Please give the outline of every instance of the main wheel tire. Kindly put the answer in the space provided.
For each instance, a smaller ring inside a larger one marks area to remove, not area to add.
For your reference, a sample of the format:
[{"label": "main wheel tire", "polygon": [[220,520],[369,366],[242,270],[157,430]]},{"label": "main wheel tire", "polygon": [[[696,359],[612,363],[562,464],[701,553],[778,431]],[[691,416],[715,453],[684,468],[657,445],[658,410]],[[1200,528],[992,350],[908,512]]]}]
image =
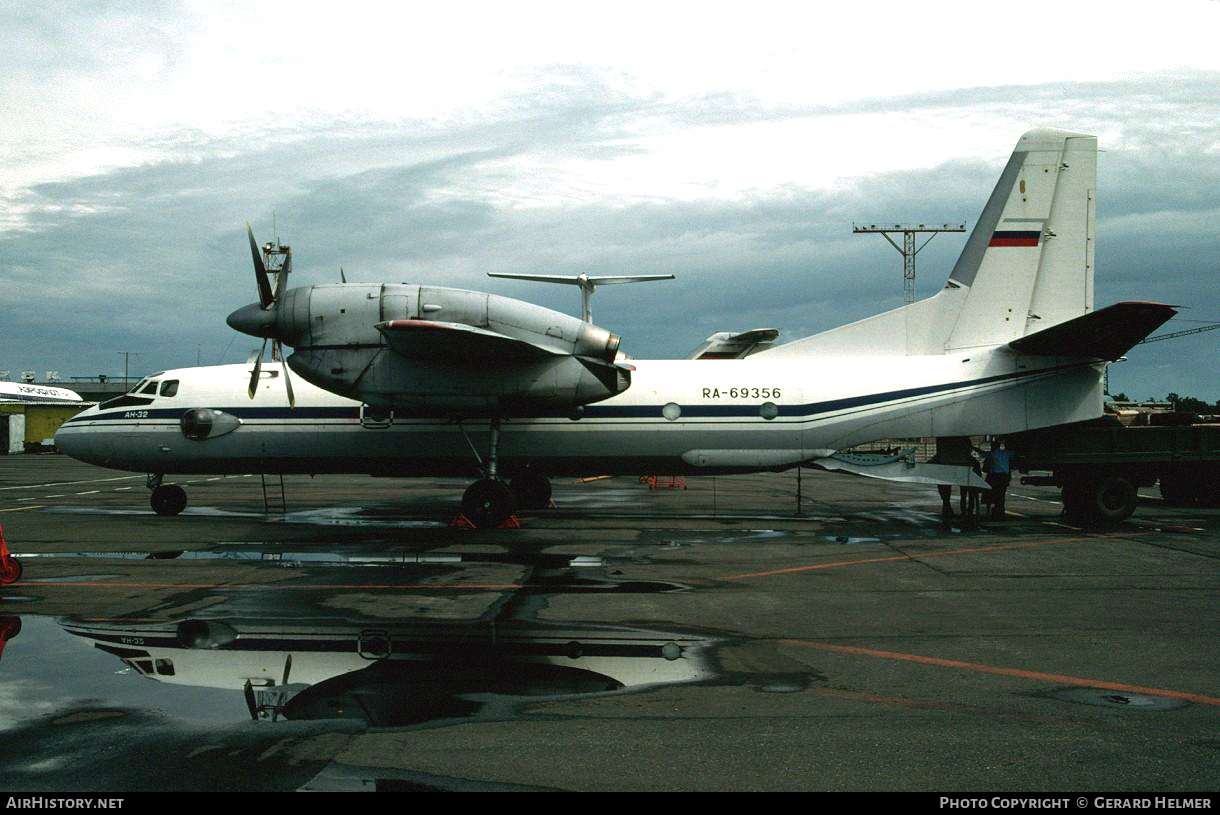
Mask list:
[{"label": "main wheel tire", "polygon": [[513,494],[506,483],[497,479],[482,479],[471,484],[464,493],[462,500],[462,512],[477,528],[494,528],[510,518],[515,510],[515,502]]},{"label": "main wheel tire", "polygon": [[1091,518],[1098,523],[1105,525],[1114,525],[1128,518],[1134,512],[1138,499],[1136,487],[1128,480],[1118,475],[1103,478],[1090,485],[1088,510]]},{"label": "main wheel tire", "polygon": [[540,473],[526,470],[513,477],[510,483],[510,489],[515,497],[517,506],[523,509],[532,510],[545,509],[548,505],[552,495],[552,487],[549,479]]},{"label": "main wheel tire", "polygon": [[182,487],[172,484],[163,484],[154,489],[150,497],[150,504],[156,514],[164,516],[171,516],[179,514],[184,510],[187,504],[187,496],[185,491]]}]

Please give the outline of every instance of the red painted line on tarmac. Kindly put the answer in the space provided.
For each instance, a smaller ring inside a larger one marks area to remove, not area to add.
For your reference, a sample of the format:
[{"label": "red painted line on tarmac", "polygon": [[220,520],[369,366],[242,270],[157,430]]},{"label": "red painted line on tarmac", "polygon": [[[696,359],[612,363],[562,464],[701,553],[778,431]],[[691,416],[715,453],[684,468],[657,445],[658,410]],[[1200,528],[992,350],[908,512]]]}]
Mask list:
[{"label": "red painted line on tarmac", "polygon": [[872,558],[866,558],[783,568],[759,572],[738,574],[721,578],[725,580],[735,580],[846,567],[864,564],[900,561],[917,561],[930,558],[1031,548],[1048,545],[1074,543],[1102,538],[1123,537],[1115,535],[1080,537],[1021,543],[997,544],[981,547],[946,550],[916,554],[906,554]]},{"label": "red painted line on tarmac", "polygon": [[1220,707],[1220,698],[1192,693],[1048,673],[955,660],[855,646],[850,646],[801,640],[782,640],[781,644],[845,654],[875,657],[998,675],[1086,687],[1101,688],[1123,692],[1179,699]]},{"label": "red painted line on tarmac", "polygon": [[471,584],[449,585],[414,584],[249,584],[163,583],[99,581],[57,582],[42,582],[22,581],[10,585],[11,587],[28,589],[53,588],[70,588],[165,589],[266,590],[308,589],[327,590],[428,590],[451,591],[484,590],[520,590],[528,587],[520,584]]}]

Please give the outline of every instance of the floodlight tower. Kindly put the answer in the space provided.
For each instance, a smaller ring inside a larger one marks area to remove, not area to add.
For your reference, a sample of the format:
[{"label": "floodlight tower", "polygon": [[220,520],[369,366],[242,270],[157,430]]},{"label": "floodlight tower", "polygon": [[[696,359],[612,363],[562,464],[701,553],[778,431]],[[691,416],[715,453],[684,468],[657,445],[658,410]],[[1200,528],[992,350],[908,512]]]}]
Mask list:
[{"label": "floodlight tower", "polygon": [[[895,224],[891,226],[871,224],[867,226],[858,226],[853,223],[853,233],[880,233],[904,258],[904,303],[913,303],[915,298],[915,257],[939,232],[965,232],[965,223],[956,225],[946,224],[929,226],[922,224]],[[915,245],[915,233],[930,233],[927,239],[916,249]],[[903,243],[901,247],[891,238],[889,233],[899,233],[903,233]]]}]

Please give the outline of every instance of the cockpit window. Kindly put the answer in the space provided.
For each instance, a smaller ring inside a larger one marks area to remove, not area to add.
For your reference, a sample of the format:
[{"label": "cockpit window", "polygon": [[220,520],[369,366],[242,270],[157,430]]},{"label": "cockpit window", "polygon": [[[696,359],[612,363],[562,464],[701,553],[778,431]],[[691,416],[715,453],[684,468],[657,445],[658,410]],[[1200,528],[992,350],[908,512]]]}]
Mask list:
[{"label": "cockpit window", "polygon": [[159,395],[163,397],[172,397],[176,395],[178,388],[179,380],[170,380],[162,383],[160,387]]},{"label": "cockpit window", "polygon": [[128,393],[139,393],[148,381],[148,377],[145,377],[129,390]]},{"label": "cockpit window", "polygon": [[139,393],[151,394],[155,395],[157,392],[158,381],[154,380],[148,383]]}]

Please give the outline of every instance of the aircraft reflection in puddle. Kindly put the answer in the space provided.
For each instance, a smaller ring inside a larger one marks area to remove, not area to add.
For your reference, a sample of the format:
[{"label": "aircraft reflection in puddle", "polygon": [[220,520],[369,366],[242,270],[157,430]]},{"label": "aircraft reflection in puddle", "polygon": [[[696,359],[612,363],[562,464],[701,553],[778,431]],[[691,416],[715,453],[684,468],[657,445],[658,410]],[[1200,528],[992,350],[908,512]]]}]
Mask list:
[{"label": "aircraft reflection in puddle", "polygon": [[474,715],[503,697],[565,696],[702,680],[712,675],[707,653],[713,641],[674,633],[637,629],[585,626],[550,627],[531,623],[424,624],[416,623],[191,619],[175,623],[75,620],[60,623],[67,632],[84,638],[144,676],[166,683],[244,690],[249,713],[256,719],[360,719],[377,726],[400,726],[438,719]]}]

